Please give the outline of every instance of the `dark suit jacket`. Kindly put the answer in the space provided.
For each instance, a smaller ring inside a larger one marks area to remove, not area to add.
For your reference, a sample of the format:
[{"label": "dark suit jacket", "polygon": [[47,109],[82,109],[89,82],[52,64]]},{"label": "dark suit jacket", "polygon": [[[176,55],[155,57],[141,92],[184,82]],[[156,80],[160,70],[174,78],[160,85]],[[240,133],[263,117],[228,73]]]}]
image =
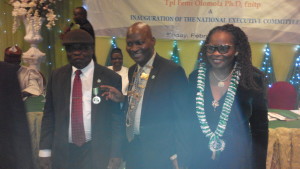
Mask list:
[{"label": "dark suit jacket", "polygon": [[[183,68],[174,63],[173,61],[165,59],[156,54],[153,64],[153,68],[151,71],[144,93],[141,116],[140,123],[140,133],[139,137],[141,141],[142,145],[138,151],[142,151],[137,154],[142,154],[141,158],[146,159],[144,166],[149,168],[162,169],[162,166],[167,166],[164,164],[171,164],[170,157],[178,152],[178,142],[180,138],[178,134],[178,128],[180,120],[184,121],[187,93],[185,90],[188,86],[188,82]],[[129,75],[130,83],[132,83],[132,77],[137,65],[136,64],[129,68]],[[136,159],[131,159],[128,156],[127,160],[133,160],[137,162],[140,160]]]},{"label": "dark suit jacket", "polygon": [[[86,21],[84,24],[80,25],[80,29],[85,30],[87,32],[93,37],[93,38],[95,42],[95,35],[93,27],[91,23],[87,20]],[[95,55],[94,53],[92,57],[93,59],[97,64],[97,60]]]},{"label": "dark suit jacket", "polygon": [[[47,92],[42,125],[40,149],[52,149],[52,163],[53,169],[57,169],[66,168],[66,162],[68,159],[68,132],[70,119],[69,115],[71,78],[72,69],[71,65],[67,65],[54,71],[51,76],[47,88]],[[106,169],[110,157],[121,157],[121,143],[122,133],[121,128],[122,124],[122,115],[120,109],[120,105],[111,101],[106,101],[102,96],[100,104],[92,104],[91,120],[92,130],[92,141],[91,139],[93,169]],[[93,83],[93,88],[98,87],[103,84],[112,86],[120,90],[121,90],[121,77],[105,67],[95,64]],[[100,84],[98,79],[102,82]]]},{"label": "dark suit jacket", "polygon": [[[190,139],[194,142],[190,145],[194,148],[191,154],[193,159],[191,169],[205,169],[209,168],[218,169],[228,168],[241,169],[262,169],[266,168],[266,160],[268,141],[268,126],[266,93],[263,75],[255,72],[253,74],[255,80],[263,90],[259,92],[253,90],[247,89],[240,85],[238,86],[234,102],[233,103],[225,131],[223,137],[221,137],[225,142],[225,149],[221,152],[219,157],[215,160],[211,159],[212,152],[209,149],[208,145],[209,139],[202,133],[199,122],[196,116],[196,104],[195,99],[197,91],[197,77],[198,71],[196,70],[189,76],[190,88],[190,92],[192,97],[191,106],[195,121],[190,123],[194,123],[194,127],[191,128],[190,132],[192,133]],[[205,96],[205,107],[205,111],[211,107],[211,99]],[[209,115],[215,119],[218,123],[219,119],[219,114],[213,112],[205,112],[216,115]],[[213,125],[209,124],[213,132],[218,124]],[[206,86],[204,90],[209,89],[204,93],[209,92],[210,87]],[[206,84],[208,84],[210,80],[206,80]]]},{"label": "dark suit jacket", "polygon": [[21,98],[21,93],[18,80],[17,73],[18,67],[2,62],[0,62],[0,169],[33,169],[32,160],[32,155],[30,137],[24,104]]},{"label": "dark suit jacket", "polygon": [[84,24],[80,25],[80,29],[82,29],[88,32],[93,38],[94,39],[95,39],[95,35],[93,27],[89,21],[87,19],[86,22]]}]

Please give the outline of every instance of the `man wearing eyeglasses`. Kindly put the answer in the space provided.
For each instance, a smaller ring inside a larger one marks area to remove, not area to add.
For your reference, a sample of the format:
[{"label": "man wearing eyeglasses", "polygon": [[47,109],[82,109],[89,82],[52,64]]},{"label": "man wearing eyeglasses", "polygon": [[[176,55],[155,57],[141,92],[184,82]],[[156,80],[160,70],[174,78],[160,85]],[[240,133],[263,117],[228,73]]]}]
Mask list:
[{"label": "man wearing eyeglasses", "polygon": [[46,103],[45,102],[44,113],[42,123],[40,147],[40,161],[42,169],[50,168],[55,169],[115,169],[120,165],[122,134],[121,128],[122,124],[122,116],[119,104],[102,98],[99,86],[102,84],[111,85],[121,91],[121,76],[103,66],[97,64],[92,60],[94,43],[93,38],[85,31],[78,29],[69,32],[64,36],[63,43],[65,47],[69,64],[53,71],[47,86]]}]

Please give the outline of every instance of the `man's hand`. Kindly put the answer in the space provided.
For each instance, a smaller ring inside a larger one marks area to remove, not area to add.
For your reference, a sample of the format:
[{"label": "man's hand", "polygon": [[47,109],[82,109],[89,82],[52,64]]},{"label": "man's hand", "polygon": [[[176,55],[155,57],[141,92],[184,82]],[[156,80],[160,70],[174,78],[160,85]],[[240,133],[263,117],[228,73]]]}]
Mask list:
[{"label": "man's hand", "polygon": [[109,163],[107,169],[118,169],[120,166],[122,161],[121,158],[111,158],[109,161]]},{"label": "man's hand", "polygon": [[52,168],[51,165],[51,157],[39,157],[39,159],[40,169],[51,169]]},{"label": "man's hand", "polygon": [[100,95],[106,98],[106,100],[110,100],[109,99],[115,102],[123,102],[124,100],[124,96],[120,91],[113,87],[108,85],[101,85],[100,88],[102,91],[105,91]]}]

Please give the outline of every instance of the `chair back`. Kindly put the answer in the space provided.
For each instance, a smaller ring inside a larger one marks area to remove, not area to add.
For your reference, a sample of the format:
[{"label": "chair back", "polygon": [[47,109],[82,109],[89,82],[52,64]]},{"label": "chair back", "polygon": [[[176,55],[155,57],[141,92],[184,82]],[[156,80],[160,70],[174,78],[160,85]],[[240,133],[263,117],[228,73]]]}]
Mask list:
[{"label": "chair back", "polygon": [[279,81],[274,83],[273,84],[268,90],[268,107],[271,109],[277,109],[292,110],[296,109],[297,101],[297,93],[293,85],[287,82],[283,81]]}]

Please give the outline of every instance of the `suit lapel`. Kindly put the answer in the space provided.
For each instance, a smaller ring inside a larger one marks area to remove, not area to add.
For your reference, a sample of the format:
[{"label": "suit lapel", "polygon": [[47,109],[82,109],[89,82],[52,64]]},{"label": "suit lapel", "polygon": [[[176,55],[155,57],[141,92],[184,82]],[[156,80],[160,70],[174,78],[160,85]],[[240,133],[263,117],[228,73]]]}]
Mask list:
[{"label": "suit lapel", "polygon": [[[62,77],[63,77],[62,79],[66,81],[62,82],[62,83],[66,85],[62,85],[64,93],[63,99],[64,97],[65,99],[65,103],[66,105],[70,105],[70,101],[71,89],[71,85],[74,85],[72,84],[71,84],[72,68],[70,64],[67,68],[66,66],[66,71],[64,71]],[[67,108],[67,113],[69,117],[70,107],[70,106],[66,106]]]},{"label": "suit lapel", "polygon": [[[104,76],[101,76],[103,72],[103,70],[99,65],[95,64],[94,70],[93,81],[92,92],[92,96],[91,94],[92,98],[90,99],[93,99],[94,95],[95,97],[95,93],[93,93],[93,89],[96,88],[98,88],[98,95],[100,98],[100,86],[102,83],[102,79],[100,79]],[[100,109],[98,109],[98,106],[102,104],[100,103],[104,101],[102,99],[99,104],[95,104],[94,105],[93,100],[91,102],[91,111],[92,125],[93,127],[93,122],[94,124],[96,118],[93,117],[95,117],[95,113],[98,111],[100,111]]]},{"label": "suit lapel", "polygon": [[[146,87],[144,92],[144,96],[143,100],[148,100],[148,98],[149,98],[151,94],[151,90],[152,90],[157,78],[159,71],[160,67],[160,63],[159,59],[160,59],[158,55],[156,53],[155,59],[154,57],[153,67],[150,73],[150,75],[148,79]],[[143,106],[144,108],[144,103],[146,102],[143,102]]]},{"label": "suit lapel", "polygon": [[[149,78],[147,82],[146,88],[145,88],[143,100],[148,99],[150,96],[151,91],[157,78],[159,72],[160,66],[160,57],[157,53],[156,55],[153,63],[153,68],[150,73]],[[133,83],[133,74],[135,70],[136,70],[138,65],[136,64],[129,69],[128,78],[129,76],[129,88],[130,87],[132,87],[132,85],[130,85],[131,84]],[[143,102],[143,108],[145,103],[146,102]]]},{"label": "suit lapel", "polygon": [[102,83],[101,74],[102,76],[103,70],[99,65],[95,64],[94,72],[93,81],[93,88],[99,87]]}]

